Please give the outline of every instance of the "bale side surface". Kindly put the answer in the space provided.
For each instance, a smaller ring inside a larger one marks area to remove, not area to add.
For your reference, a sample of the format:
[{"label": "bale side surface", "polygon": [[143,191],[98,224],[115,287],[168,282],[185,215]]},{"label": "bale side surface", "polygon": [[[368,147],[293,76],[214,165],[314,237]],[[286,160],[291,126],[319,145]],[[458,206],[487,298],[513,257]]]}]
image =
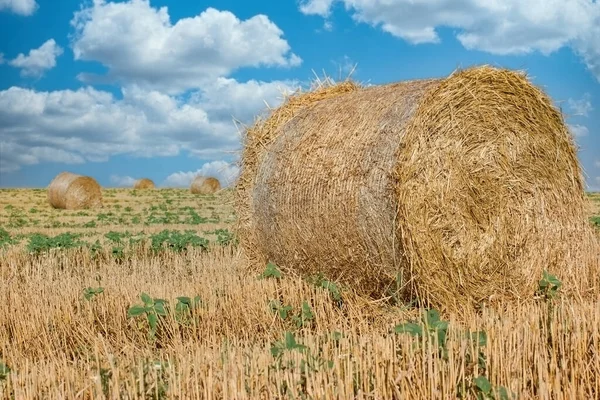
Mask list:
[{"label": "bale side surface", "polygon": [[192,182],[190,187],[191,193],[196,194],[212,194],[220,190],[221,186],[219,180],[213,177],[197,176]]},{"label": "bale side surface", "polygon": [[393,190],[393,169],[404,126],[416,110],[420,99],[438,80],[401,83],[358,90],[318,102],[308,109],[301,110],[286,124],[281,127],[279,134],[265,154],[258,169],[252,196],[252,212],[256,222],[256,247],[266,260],[270,260],[284,267],[290,267],[304,275],[323,273],[330,279],[346,283],[368,294],[377,295],[386,293],[403,263],[401,244],[395,237],[395,219],[396,209]]},{"label": "bale side surface", "polygon": [[72,209],[95,208],[102,206],[102,198],[101,187],[93,178],[79,175],[68,172],[62,172],[55,177],[51,182],[48,188],[48,199],[51,206],[55,208],[66,209]]},{"label": "bale side surface", "polygon": [[274,119],[264,141],[255,141],[242,159],[244,179],[237,213],[250,234],[245,239],[259,262],[272,261],[306,275],[321,274],[349,285],[359,293],[382,297],[398,282],[404,295],[416,295],[441,308],[456,308],[485,301],[532,298],[545,267],[566,281],[577,294],[598,282],[598,247],[584,212],[584,198],[580,167],[573,142],[560,115],[547,97],[518,73],[483,66],[455,74],[447,79],[405,82],[353,91],[302,107],[281,123]]},{"label": "bale side surface", "polygon": [[141,178],[134,183],[134,189],[151,189],[155,188],[155,185],[153,181],[147,178]]},{"label": "bale side surface", "polygon": [[265,155],[267,150],[282,132],[278,129],[289,121],[302,110],[312,107],[320,101],[344,95],[359,90],[359,86],[350,80],[335,84],[329,79],[319,82],[318,86],[309,92],[297,92],[287,97],[281,106],[275,109],[265,118],[258,118],[254,125],[245,130],[243,151],[239,163],[240,173],[236,183],[234,200],[237,218],[236,230],[240,245],[245,255],[250,260],[249,267],[260,269],[265,261],[265,254],[257,248],[257,241],[256,234],[257,230],[253,206],[253,192],[257,175],[257,170]]}]

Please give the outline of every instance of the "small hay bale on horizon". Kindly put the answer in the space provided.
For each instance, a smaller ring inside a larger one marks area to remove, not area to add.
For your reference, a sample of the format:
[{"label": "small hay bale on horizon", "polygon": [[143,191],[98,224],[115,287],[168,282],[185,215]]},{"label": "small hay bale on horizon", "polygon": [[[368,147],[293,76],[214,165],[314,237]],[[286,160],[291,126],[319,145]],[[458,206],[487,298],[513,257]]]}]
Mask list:
[{"label": "small hay bale on horizon", "polygon": [[154,182],[150,179],[146,178],[142,178],[140,179],[135,181],[133,188],[142,190],[143,189],[152,189],[156,188]]},{"label": "small hay bale on horizon", "polygon": [[94,178],[88,176],[84,176],[65,171],[57,175],[51,182],[48,187],[47,193],[49,202],[52,207],[60,209],[76,209],[97,208],[102,207],[102,195],[101,188]]},{"label": "small hay bale on horizon", "polygon": [[574,142],[559,111],[546,94],[531,84],[523,73],[484,66],[454,72],[446,78],[409,81],[363,88],[351,82],[323,85],[314,91],[291,96],[267,118],[259,120],[246,131],[235,200],[241,246],[253,265],[259,268],[269,261],[306,276],[322,275],[346,285],[361,294],[381,299],[393,293],[443,309],[457,309],[486,302],[532,299],[545,269],[563,279],[563,290],[579,295],[599,283],[598,242],[587,219],[583,179]]},{"label": "small hay bale on horizon", "polygon": [[190,186],[191,193],[196,194],[213,194],[222,188],[217,178],[198,175],[193,180]]}]

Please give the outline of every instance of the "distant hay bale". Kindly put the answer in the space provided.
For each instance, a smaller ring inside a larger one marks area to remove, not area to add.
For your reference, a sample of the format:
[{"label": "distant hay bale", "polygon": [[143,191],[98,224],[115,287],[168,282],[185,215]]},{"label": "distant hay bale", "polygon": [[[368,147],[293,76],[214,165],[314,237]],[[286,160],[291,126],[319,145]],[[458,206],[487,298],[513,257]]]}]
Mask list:
[{"label": "distant hay bale", "polygon": [[91,177],[78,175],[68,172],[62,172],[53,179],[48,187],[48,201],[52,207],[62,209],[75,209],[96,208],[102,206],[102,195],[100,185]]},{"label": "distant hay bale", "polygon": [[356,292],[380,298],[394,292],[445,309],[507,299],[531,299],[545,268],[564,281],[563,289],[579,294],[598,282],[598,244],[586,218],[582,173],[572,138],[552,101],[521,73],[484,66],[455,72],[447,78],[402,82],[362,89],[350,82],[324,86],[312,92],[292,96],[269,116],[247,129],[237,188],[236,202],[240,243],[251,260],[261,265],[268,260],[305,275],[322,274],[352,287]]},{"label": "distant hay bale", "polygon": [[151,189],[155,188],[155,185],[153,181],[147,178],[141,178],[135,182],[133,188],[136,189]]},{"label": "distant hay bale", "polygon": [[220,183],[218,179],[213,177],[196,176],[192,182],[190,187],[191,193],[196,194],[212,194],[218,191],[221,187]]}]

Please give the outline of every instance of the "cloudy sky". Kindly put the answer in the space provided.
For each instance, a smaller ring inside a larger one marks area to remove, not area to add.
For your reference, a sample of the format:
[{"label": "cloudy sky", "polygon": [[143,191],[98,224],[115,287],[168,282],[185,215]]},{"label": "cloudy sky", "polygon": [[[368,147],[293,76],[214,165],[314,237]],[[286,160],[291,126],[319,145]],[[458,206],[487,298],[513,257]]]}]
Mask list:
[{"label": "cloudy sky", "polygon": [[483,63],[527,71],[534,83],[542,86],[562,109],[579,146],[589,188],[600,191],[600,2],[585,0],[303,0],[212,1],[148,0],[113,1],[103,0],[0,0],[0,187],[45,187],[58,172],[65,170],[93,176],[104,186],[124,186],[145,175],[162,186],[186,186],[196,173],[214,174],[228,182],[236,177],[235,161],[241,147],[239,128],[265,110],[265,103],[276,107],[284,92],[309,82],[316,74],[344,78],[355,65],[354,78],[364,83],[379,84],[401,80],[444,76],[459,68]]}]

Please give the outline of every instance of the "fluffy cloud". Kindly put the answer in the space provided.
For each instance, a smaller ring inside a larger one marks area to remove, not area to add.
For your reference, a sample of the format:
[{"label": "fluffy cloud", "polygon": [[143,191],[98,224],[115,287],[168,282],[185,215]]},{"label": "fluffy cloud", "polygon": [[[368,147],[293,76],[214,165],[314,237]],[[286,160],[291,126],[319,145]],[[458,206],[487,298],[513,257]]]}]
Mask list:
[{"label": "fluffy cloud", "polygon": [[570,98],[568,101],[568,105],[572,113],[577,116],[582,116],[587,117],[593,109],[591,102],[591,97],[589,93],[586,93],[581,99],[575,100]]},{"label": "fluffy cloud", "polygon": [[114,185],[118,187],[132,187],[136,180],[133,177],[127,176],[111,175],[110,178],[110,182]]},{"label": "fluffy cloud", "polygon": [[252,123],[253,117],[265,109],[264,100],[274,106],[280,104],[282,91],[291,90],[293,82],[273,82],[267,83],[255,81],[240,83],[232,79],[221,78],[199,91],[183,96],[173,96],[132,86],[123,89],[123,99],[117,99],[110,93],[87,87],[76,91],[66,90],[43,92],[16,87],[0,91],[0,158],[2,162],[0,169],[4,172],[14,171],[24,166],[46,161],[72,163],[107,160],[111,155],[124,154],[145,157],[176,155],[183,151],[201,156],[208,160],[222,159],[226,153],[238,150],[240,146],[240,138],[232,117],[244,123]]},{"label": "fluffy cloud", "polygon": [[19,15],[28,16],[33,14],[37,10],[38,6],[35,0],[0,0],[0,11],[7,10]]},{"label": "fluffy cloud", "polygon": [[564,46],[571,46],[583,59],[590,70],[600,81],[600,7],[600,3],[593,0],[504,0],[435,0],[426,2],[410,0],[308,0],[300,3],[300,11],[308,15],[329,16],[333,4],[337,1],[342,2],[356,21],[379,27],[386,32],[414,44],[427,43],[438,43],[440,39],[436,30],[440,27],[459,28],[458,38],[465,48],[481,50],[496,54],[520,54],[536,51],[548,54]]},{"label": "fluffy cloud", "polygon": [[0,172],[4,173],[16,171],[24,165],[33,165],[46,162],[69,164],[81,164],[85,162],[84,158],[77,154],[58,148],[47,146],[34,146],[30,147],[14,142],[3,140],[0,144]]},{"label": "fluffy cloud", "polygon": [[220,182],[223,188],[232,184],[233,184],[239,175],[239,168],[237,165],[220,160],[206,163],[200,168],[198,170],[185,172],[182,171],[174,173],[168,176],[163,183],[162,186],[173,187],[185,187],[189,186],[194,178],[198,175],[216,177]]},{"label": "fluffy cloud", "polygon": [[30,50],[29,55],[20,54],[14,59],[9,62],[10,65],[21,69],[21,75],[24,76],[41,77],[44,73],[46,71],[55,67],[56,65],[56,58],[62,54],[63,54],[63,49],[57,45],[54,39],[50,39],[43,44],[39,48]]},{"label": "fluffy cloud", "polygon": [[147,89],[156,89],[173,94],[188,89],[202,87],[206,82],[221,76],[226,76],[236,69],[243,67],[275,66],[284,67],[298,66],[302,60],[292,52],[288,43],[282,38],[283,33],[266,15],[257,15],[245,20],[240,20],[230,12],[209,8],[196,17],[179,19],[175,24],[171,22],[167,7],[153,8],[147,0],[133,0],[117,3],[95,0],[93,5],[76,13],[71,23],[75,30],[72,46],[76,60],[98,61],[108,68],[108,75],[101,77],[83,73],[79,77],[82,81],[93,82],[98,79],[138,85]]},{"label": "fluffy cloud", "polygon": [[583,137],[588,135],[589,134],[589,130],[586,126],[578,124],[569,124],[567,125],[572,134],[577,138]]}]

